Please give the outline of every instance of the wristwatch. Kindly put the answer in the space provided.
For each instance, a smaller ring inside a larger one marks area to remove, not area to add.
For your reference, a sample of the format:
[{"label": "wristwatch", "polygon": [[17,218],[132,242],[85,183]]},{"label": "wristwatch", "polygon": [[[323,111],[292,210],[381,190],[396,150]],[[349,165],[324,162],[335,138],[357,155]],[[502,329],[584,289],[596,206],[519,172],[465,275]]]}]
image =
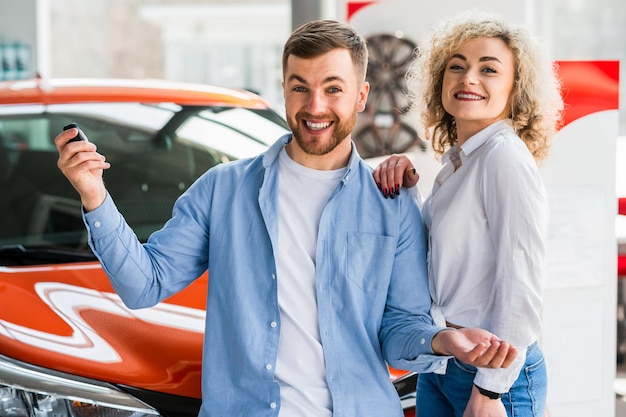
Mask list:
[{"label": "wristwatch", "polygon": [[493,400],[495,400],[500,399],[503,395],[502,393],[498,393],[487,390],[475,384],[474,385],[478,390],[480,394],[481,394]]}]

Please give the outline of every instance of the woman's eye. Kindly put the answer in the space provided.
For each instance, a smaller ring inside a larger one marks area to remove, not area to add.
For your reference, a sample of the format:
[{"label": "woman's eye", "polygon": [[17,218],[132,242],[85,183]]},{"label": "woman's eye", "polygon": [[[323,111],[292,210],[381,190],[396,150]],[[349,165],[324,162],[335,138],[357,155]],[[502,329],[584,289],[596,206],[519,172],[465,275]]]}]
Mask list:
[{"label": "woman's eye", "polygon": [[449,69],[453,71],[458,71],[463,70],[463,67],[460,65],[457,64],[453,64],[449,66]]},{"label": "woman's eye", "polygon": [[496,73],[497,71],[493,68],[488,67],[483,69],[483,72],[492,73]]}]

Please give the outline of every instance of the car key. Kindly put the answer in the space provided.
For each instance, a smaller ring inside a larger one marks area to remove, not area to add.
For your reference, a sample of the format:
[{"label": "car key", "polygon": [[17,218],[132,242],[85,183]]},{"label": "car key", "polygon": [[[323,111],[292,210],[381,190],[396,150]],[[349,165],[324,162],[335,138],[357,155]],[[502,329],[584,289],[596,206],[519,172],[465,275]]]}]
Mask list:
[{"label": "car key", "polygon": [[76,128],[78,129],[78,133],[74,138],[70,139],[67,143],[78,141],[82,141],[86,140],[86,138],[84,134],[80,129],[76,123],[71,123],[63,127],[64,131],[72,128]]}]

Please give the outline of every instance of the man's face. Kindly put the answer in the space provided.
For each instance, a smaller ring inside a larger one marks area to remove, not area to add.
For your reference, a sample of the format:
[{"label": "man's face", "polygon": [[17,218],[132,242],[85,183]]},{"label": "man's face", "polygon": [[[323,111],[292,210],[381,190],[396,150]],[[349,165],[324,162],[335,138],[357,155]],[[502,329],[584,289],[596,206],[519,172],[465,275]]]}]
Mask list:
[{"label": "man's face", "polygon": [[348,49],[338,48],[316,58],[304,59],[292,55],[288,57],[283,84],[287,120],[297,146],[307,155],[320,156],[330,153],[341,143],[349,138],[356,123],[357,113],[364,110],[369,88],[368,84],[360,80]]}]

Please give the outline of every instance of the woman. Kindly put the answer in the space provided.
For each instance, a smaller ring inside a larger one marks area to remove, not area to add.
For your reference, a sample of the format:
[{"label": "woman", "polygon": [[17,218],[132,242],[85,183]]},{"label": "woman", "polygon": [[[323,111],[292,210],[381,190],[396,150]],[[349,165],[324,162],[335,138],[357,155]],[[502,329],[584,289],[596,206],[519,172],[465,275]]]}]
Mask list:
[{"label": "woman", "polygon": [[[419,55],[409,70],[408,81],[411,99],[421,114],[426,136],[431,139],[434,151],[442,158],[443,166],[423,207],[424,218],[430,234],[429,275],[432,301],[431,314],[438,324],[453,327],[479,327],[490,331],[513,344],[519,352],[515,361],[506,369],[473,368],[453,359],[437,373],[420,375],[417,393],[417,414],[421,417],[544,416],[548,382],[543,354],[537,344],[541,329],[542,284],[548,210],[547,196],[537,166],[547,153],[550,139],[557,129],[563,104],[552,64],[543,58],[538,47],[526,32],[492,16],[465,14],[449,22],[436,31],[428,48]],[[406,156],[392,155],[375,169],[374,178],[386,197],[399,193],[400,187],[414,188],[419,176]]]}]

